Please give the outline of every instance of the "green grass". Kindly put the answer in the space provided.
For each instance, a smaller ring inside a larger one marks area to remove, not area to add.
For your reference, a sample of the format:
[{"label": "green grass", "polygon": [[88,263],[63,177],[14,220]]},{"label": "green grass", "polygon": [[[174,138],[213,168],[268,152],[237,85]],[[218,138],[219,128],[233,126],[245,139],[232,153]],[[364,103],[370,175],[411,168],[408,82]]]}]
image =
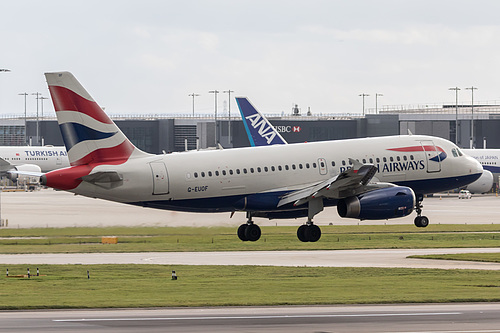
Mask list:
[{"label": "green grass", "polygon": [[[199,228],[146,227],[70,228],[4,229],[0,229],[0,253],[62,253],[119,252],[178,251],[295,250],[369,249],[386,248],[424,248],[483,247],[493,247],[500,246],[500,225],[432,225],[424,229],[406,225],[355,225],[351,226],[322,226],[322,237],[317,243],[303,243],[297,240],[295,227],[284,226],[274,227],[262,227],[262,238],[256,242],[241,242],[236,235],[236,228],[231,227]],[[119,244],[113,245],[101,245],[101,236],[118,236]]]},{"label": "green grass", "polygon": [[[0,277],[0,309],[72,308],[205,306],[325,304],[433,302],[493,302],[500,301],[500,271],[417,269],[274,267],[248,266],[174,266],[152,265],[39,265],[40,272],[48,276],[27,278],[12,278]],[[10,275],[26,273],[27,265],[9,265]],[[175,270],[180,278],[176,281],[171,281],[171,270]],[[3,275],[7,266],[1,265],[0,269]],[[91,279],[87,279],[86,270],[90,270]],[[36,272],[34,265],[30,272]]]}]

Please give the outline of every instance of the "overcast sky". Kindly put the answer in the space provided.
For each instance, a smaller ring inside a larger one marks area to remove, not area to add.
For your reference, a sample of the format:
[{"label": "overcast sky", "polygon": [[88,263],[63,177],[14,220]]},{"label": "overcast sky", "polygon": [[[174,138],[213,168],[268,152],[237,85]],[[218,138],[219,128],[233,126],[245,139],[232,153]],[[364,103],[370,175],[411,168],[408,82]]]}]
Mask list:
[{"label": "overcast sky", "polygon": [[[208,90],[235,90],[234,95],[249,97],[253,104],[265,113],[289,113],[296,102],[304,112],[310,106],[312,113],[362,113],[362,98],[358,95],[366,92],[366,108],[375,108],[375,93],[380,93],[379,106],[433,103],[455,103],[455,94],[447,88],[477,86],[474,97],[475,101],[500,100],[500,1],[377,0],[321,1],[270,0],[170,1],[141,0],[29,1],[1,1],[0,10],[0,68],[11,69],[10,73],[0,73],[0,114],[24,113],[24,101],[21,92],[39,92],[49,97],[43,73],[49,71],[71,71],[100,105],[110,114],[175,114],[192,112],[191,92],[198,93],[195,103],[197,113],[213,113],[214,97]],[[28,113],[35,113],[35,96],[28,96]],[[221,93],[218,97],[220,113],[229,96]],[[470,101],[470,90],[461,90],[460,101]],[[45,101],[45,113],[53,114],[52,103]],[[231,102],[232,112],[238,111],[234,98]]]}]

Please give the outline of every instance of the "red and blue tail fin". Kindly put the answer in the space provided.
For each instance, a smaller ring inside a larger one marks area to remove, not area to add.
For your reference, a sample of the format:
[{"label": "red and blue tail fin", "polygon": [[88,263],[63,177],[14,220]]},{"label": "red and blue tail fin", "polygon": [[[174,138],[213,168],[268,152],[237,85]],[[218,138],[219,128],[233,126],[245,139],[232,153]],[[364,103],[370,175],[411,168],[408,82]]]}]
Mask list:
[{"label": "red and blue tail fin", "polygon": [[67,72],[45,73],[59,125],[68,154],[69,161],[72,166],[92,164],[122,164],[135,155],[142,155],[146,154],[136,148],[127,138],[71,73]]}]

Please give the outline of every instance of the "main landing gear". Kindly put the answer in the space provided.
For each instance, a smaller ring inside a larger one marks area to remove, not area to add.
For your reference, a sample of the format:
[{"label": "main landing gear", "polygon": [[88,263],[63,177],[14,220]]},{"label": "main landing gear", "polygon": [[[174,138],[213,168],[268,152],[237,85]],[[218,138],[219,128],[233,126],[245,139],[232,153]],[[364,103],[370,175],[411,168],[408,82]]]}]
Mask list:
[{"label": "main landing gear", "polygon": [[247,211],[247,223],[240,225],[237,232],[239,239],[243,241],[256,241],[260,238],[261,234],[261,230],[259,226],[253,223],[251,213]]},{"label": "main landing gear", "polygon": [[305,225],[301,225],[298,229],[297,232],[297,236],[300,241],[305,242],[315,242],[319,240],[321,236],[321,230],[318,226],[313,224],[312,221],[308,221]]},{"label": "main landing gear", "polygon": [[417,194],[417,200],[416,207],[415,209],[417,213],[417,217],[415,217],[414,222],[415,226],[420,227],[427,227],[429,223],[429,219],[425,216],[421,216],[423,206],[422,203],[423,199],[423,195],[419,194],[418,196]]},{"label": "main landing gear", "polygon": [[308,202],[308,219],[305,225],[300,226],[297,231],[297,236],[300,241],[305,242],[315,242],[319,240],[321,236],[321,229],[316,225],[314,225],[312,219],[315,215],[323,210],[323,200],[320,198],[314,198]]}]

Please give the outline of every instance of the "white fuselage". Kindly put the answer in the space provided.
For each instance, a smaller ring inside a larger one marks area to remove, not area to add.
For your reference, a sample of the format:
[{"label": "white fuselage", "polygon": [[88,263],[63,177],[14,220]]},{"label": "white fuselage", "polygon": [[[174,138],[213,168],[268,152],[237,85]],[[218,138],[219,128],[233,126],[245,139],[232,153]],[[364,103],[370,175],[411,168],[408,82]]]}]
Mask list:
[{"label": "white fuselage", "polygon": [[[411,187],[418,194],[433,193],[463,186],[477,179],[483,170],[476,160],[464,155],[455,156],[452,151],[458,149],[454,144],[446,140],[434,137],[411,135],[319,142],[207,151],[200,151],[162,155],[143,155],[137,158],[132,157],[122,165],[97,165],[91,172],[116,172],[122,176],[122,183],[111,188],[82,181],[72,192],[93,197],[157,208],[190,211],[227,211],[245,209],[250,197],[260,204],[261,209],[276,207],[276,202],[283,193],[302,188],[309,184],[329,179],[350,167],[348,158],[358,159],[363,164],[374,164],[378,170],[373,180]],[[424,151],[423,146],[436,146],[436,151]]]},{"label": "white fuselage", "polygon": [[37,146],[0,146],[0,157],[11,164],[15,166],[30,164],[38,165],[42,172],[46,172],[62,168],[68,167],[69,163],[65,147]]},{"label": "white fuselage", "polygon": [[463,152],[470,156],[474,158],[482,165],[484,169],[489,171],[493,174],[494,182],[498,183],[500,174],[500,149],[462,149]]}]

